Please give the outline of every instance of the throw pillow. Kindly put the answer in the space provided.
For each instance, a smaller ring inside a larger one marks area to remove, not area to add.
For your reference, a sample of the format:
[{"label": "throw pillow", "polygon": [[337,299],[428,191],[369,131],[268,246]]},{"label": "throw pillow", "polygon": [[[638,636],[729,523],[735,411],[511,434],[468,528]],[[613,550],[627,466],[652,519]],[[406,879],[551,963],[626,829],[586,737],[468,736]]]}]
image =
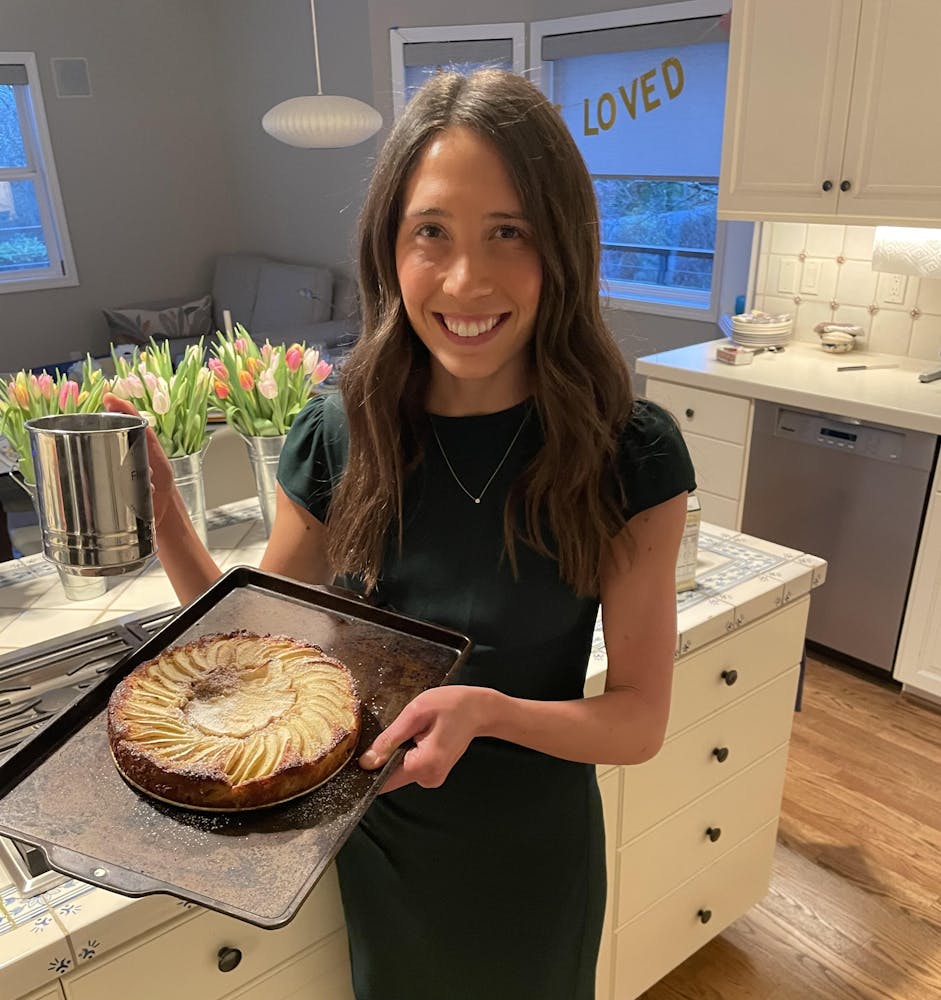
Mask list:
[{"label": "throw pillow", "polygon": [[212,316],[212,300],[209,294],[191,302],[160,308],[150,308],[143,306],[132,306],[103,310],[109,329],[112,341],[116,343],[130,343],[146,346],[150,339],[196,339],[211,334]]}]

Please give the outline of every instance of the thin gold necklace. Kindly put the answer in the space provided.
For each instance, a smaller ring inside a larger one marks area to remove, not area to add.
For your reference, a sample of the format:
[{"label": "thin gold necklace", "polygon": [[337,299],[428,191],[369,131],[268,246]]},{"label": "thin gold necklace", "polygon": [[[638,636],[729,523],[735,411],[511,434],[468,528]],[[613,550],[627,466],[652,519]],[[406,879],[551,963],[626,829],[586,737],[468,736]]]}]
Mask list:
[{"label": "thin gold necklace", "polygon": [[459,488],[476,504],[480,504],[483,497],[488,489],[507,460],[527,421],[531,409],[528,405],[521,422],[516,432],[499,462],[478,496],[474,496],[472,492],[468,490],[456,473],[446,453],[433,420],[431,420],[432,430],[439,449],[448,469]]}]

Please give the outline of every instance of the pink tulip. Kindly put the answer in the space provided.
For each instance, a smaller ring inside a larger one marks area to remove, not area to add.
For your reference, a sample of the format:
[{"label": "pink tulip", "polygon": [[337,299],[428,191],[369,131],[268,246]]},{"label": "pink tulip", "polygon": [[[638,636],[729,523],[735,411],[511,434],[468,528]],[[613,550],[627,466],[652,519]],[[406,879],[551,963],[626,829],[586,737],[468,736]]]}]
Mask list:
[{"label": "pink tulip", "polygon": [[208,360],[207,365],[208,367],[216,378],[223,381],[227,380],[227,370],[224,363],[219,358],[213,357]]},{"label": "pink tulip", "polygon": [[262,346],[261,351],[261,356],[264,362],[267,363],[271,356],[273,349],[270,342],[266,341],[266,343]]},{"label": "pink tulip", "polygon": [[40,375],[37,380],[40,393],[43,397],[48,400],[52,398],[52,391],[53,381],[48,372],[44,371]]},{"label": "pink tulip", "polygon": [[302,365],[304,355],[303,350],[299,344],[293,344],[286,353],[285,358],[285,363],[290,371],[296,371]]},{"label": "pink tulip", "polygon": [[148,391],[152,394],[157,390],[157,376],[149,371],[143,371],[143,381]]},{"label": "pink tulip", "polygon": [[274,399],[278,394],[278,386],[273,374],[273,369],[266,369],[259,378],[258,385],[259,391],[266,399]]},{"label": "pink tulip", "polygon": [[233,346],[237,352],[244,352],[247,348],[248,344],[246,339],[242,337],[234,339]]},{"label": "pink tulip", "polygon": [[139,377],[132,372],[125,378],[126,390],[129,394],[129,398],[141,398],[145,396],[145,390],[144,385]]},{"label": "pink tulip", "polygon": [[311,375],[311,382],[315,385],[322,383],[332,372],[333,365],[325,361],[318,361]]},{"label": "pink tulip", "polygon": [[67,407],[70,397],[73,402],[77,402],[79,393],[79,387],[77,383],[67,379],[60,387],[59,396],[59,408],[63,410]]}]

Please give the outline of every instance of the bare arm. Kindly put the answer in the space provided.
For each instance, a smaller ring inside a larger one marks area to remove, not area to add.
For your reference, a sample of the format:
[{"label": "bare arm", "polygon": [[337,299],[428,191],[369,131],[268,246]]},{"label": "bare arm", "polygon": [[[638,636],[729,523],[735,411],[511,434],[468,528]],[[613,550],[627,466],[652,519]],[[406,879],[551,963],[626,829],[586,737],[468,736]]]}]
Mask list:
[{"label": "bare arm", "polygon": [[276,496],[276,517],[260,568],[264,571],[286,576],[306,583],[327,584],[333,580],[334,574],[330,567],[326,551],[327,530],[324,524],[295,502],[278,485]]},{"label": "bare arm", "polygon": [[414,781],[427,787],[440,785],[474,736],[495,737],[565,759],[593,763],[637,764],[651,758],[661,746],[668,718],[676,634],[675,565],[685,520],[686,493],[636,515],[628,525],[635,544],[633,559],[629,559],[625,533],[614,539],[605,557],[602,572],[602,613],[608,664],[606,691],[595,698],[549,702],[514,698],[488,688],[454,686],[431,689],[412,701],[360,760],[364,767],[380,767],[398,745],[411,737],[415,742],[384,791]]}]

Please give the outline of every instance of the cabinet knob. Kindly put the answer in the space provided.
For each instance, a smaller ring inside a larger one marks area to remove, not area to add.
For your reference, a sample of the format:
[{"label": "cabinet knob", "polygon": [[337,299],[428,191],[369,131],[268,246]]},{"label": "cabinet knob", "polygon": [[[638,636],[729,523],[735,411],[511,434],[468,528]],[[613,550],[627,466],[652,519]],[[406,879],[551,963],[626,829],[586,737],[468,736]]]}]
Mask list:
[{"label": "cabinet knob", "polygon": [[709,827],[706,831],[706,835],[711,842],[714,843],[721,837],[721,828],[717,827]]},{"label": "cabinet knob", "polygon": [[840,190],[845,193],[851,189],[851,182],[848,180],[843,180],[840,185]]},{"label": "cabinet knob", "polygon": [[702,924],[706,924],[710,921],[712,917],[712,912],[708,909],[704,908],[699,910],[697,915],[699,919]]},{"label": "cabinet knob", "polygon": [[729,755],[729,749],[726,747],[716,747],[712,752],[714,757],[721,763],[727,759]]},{"label": "cabinet knob", "polygon": [[727,686],[731,686],[735,684],[738,678],[738,674],[735,668],[721,671],[721,677]]},{"label": "cabinet knob", "polygon": [[825,180],[822,184],[822,191],[827,192],[831,190],[833,186],[832,180]]},{"label": "cabinet knob", "polygon": [[218,967],[221,972],[229,972],[234,970],[240,964],[242,957],[242,953],[238,948],[222,947],[218,952]]},{"label": "cabinet knob", "polygon": [[687,419],[693,419],[695,415],[695,410],[692,408],[686,408],[685,415]]}]

